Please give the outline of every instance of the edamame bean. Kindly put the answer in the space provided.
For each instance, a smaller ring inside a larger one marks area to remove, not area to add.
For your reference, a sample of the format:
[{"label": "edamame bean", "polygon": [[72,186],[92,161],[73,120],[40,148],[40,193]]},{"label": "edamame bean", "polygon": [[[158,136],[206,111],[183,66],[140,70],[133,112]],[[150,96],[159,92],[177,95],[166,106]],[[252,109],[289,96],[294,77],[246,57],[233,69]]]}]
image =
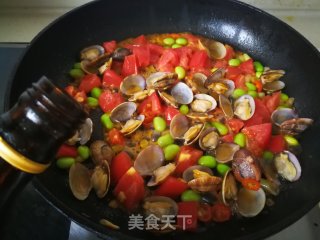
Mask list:
[{"label": "edamame bean", "polygon": [[75,69],[81,69],[81,64],[82,63],[78,62],[74,64],[73,67]]},{"label": "edamame bean", "polygon": [[264,70],[264,69],[263,65],[258,61],[256,61],[252,64],[254,64],[255,71],[257,72],[261,72],[261,74]]},{"label": "edamame bean", "polygon": [[288,135],[285,135],[284,138],[288,145],[293,146],[298,146],[299,144],[298,140],[292,136]]},{"label": "edamame bean", "polygon": [[238,144],[240,147],[245,147],[246,145],[246,135],[242,133],[237,133],[234,137],[234,143]]},{"label": "edamame bean", "polygon": [[247,86],[248,90],[255,91],[258,89],[256,87],[253,83],[247,82],[244,84]]},{"label": "edamame bean", "polygon": [[252,58],[247,54],[245,53],[241,56],[243,56],[245,62],[246,61],[250,59]]},{"label": "edamame bean", "polygon": [[241,63],[242,62],[238,59],[230,59],[228,63],[230,66],[234,66],[235,67],[240,65]]},{"label": "edamame bean", "polygon": [[246,95],[246,91],[240,88],[236,88],[233,93],[233,95],[232,93],[233,98],[238,98],[244,95],[245,93]]},{"label": "edamame bean", "polygon": [[100,119],[101,119],[101,121],[105,128],[106,127],[108,129],[112,129],[113,127],[113,122],[111,120],[109,115],[105,113],[105,114],[102,115]]},{"label": "edamame bean", "polygon": [[99,105],[98,100],[98,99],[92,97],[88,97],[87,100],[88,105],[91,107],[97,107]]},{"label": "edamame bean", "polygon": [[263,156],[264,159],[272,161],[270,160],[273,160],[274,156],[274,154],[270,151],[264,151],[262,156]]},{"label": "edamame bean", "polygon": [[166,122],[162,117],[158,117],[158,116],[154,118],[153,121],[153,125],[155,130],[159,132],[161,132],[165,130],[166,128]]},{"label": "edamame bean", "polygon": [[218,163],[216,169],[217,167],[217,172],[222,176],[224,176],[227,171],[231,169],[230,168],[228,165],[220,163]]},{"label": "edamame bean", "polygon": [[264,72],[256,72],[256,77],[259,78],[260,78],[263,73]]},{"label": "edamame bean", "polygon": [[181,196],[181,200],[184,201],[200,201],[201,197],[200,194],[199,194],[196,192],[192,190],[187,190],[183,192]]},{"label": "edamame bean", "polygon": [[174,140],[170,134],[168,134],[170,133],[166,134],[158,138],[157,142],[160,147],[162,147],[162,148],[174,143]]},{"label": "edamame bean", "polygon": [[200,157],[198,161],[198,163],[199,165],[211,168],[214,168],[217,164],[216,160],[213,156],[209,155],[205,155],[201,157]]},{"label": "edamame bean", "polygon": [[91,96],[98,99],[102,92],[102,89],[95,87],[91,90]]},{"label": "edamame bean", "polygon": [[187,45],[188,44],[188,40],[186,38],[180,37],[181,38],[177,38],[175,41],[176,44],[183,45]]},{"label": "edamame bean", "polygon": [[79,156],[84,160],[88,159],[90,155],[90,150],[88,146],[82,145],[78,147],[77,150]]},{"label": "edamame bean", "polygon": [[181,105],[179,109],[181,114],[188,114],[189,112],[189,107],[186,105]]},{"label": "edamame bean", "polygon": [[228,127],[222,123],[218,122],[212,122],[212,126],[216,128],[218,131],[220,135],[226,135],[228,132]]},{"label": "edamame bean", "polygon": [[76,79],[81,78],[84,76],[84,72],[80,69],[71,69],[69,72],[69,73],[71,77]]},{"label": "edamame bean", "polygon": [[167,146],[164,149],[164,151],[165,159],[169,161],[174,159],[177,154],[178,154],[180,150],[180,146],[179,146],[175,144],[171,144]]},{"label": "edamame bean", "polygon": [[171,45],[175,43],[175,40],[173,38],[169,37],[164,39],[163,38],[163,43],[166,45]]},{"label": "edamame bean", "polygon": [[184,68],[180,66],[178,66],[175,68],[175,72],[178,76],[179,81],[180,80],[184,78],[186,74],[186,72]]},{"label": "edamame bean", "polygon": [[250,90],[249,92],[248,90],[248,95],[252,96],[254,98],[258,97],[258,93],[255,91]]},{"label": "edamame bean", "polygon": [[59,168],[64,169],[69,169],[75,162],[75,158],[69,157],[63,157],[58,159],[57,158],[56,164]]},{"label": "edamame bean", "polygon": [[172,45],[172,48],[179,48],[183,46],[179,44],[178,43],[177,45],[176,43]]},{"label": "edamame bean", "polygon": [[287,94],[283,93],[281,93],[280,97],[281,101],[285,102],[286,101],[290,98],[289,97]]}]

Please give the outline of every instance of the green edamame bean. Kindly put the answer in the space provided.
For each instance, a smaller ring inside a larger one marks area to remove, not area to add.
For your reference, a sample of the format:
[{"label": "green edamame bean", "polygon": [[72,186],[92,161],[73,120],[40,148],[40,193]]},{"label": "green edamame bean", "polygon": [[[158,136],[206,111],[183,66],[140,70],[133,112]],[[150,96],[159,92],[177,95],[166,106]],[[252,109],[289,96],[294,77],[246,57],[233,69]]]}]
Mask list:
[{"label": "green edamame bean", "polygon": [[167,146],[164,149],[164,151],[165,159],[169,161],[174,159],[177,154],[178,154],[180,150],[180,146],[175,144],[171,144]]},{"label": "green edamame bean", "polygon": [[238,144],[240,147],[245,147],[246,145],[246,135],[242,133],[239,133],[235,135],[234,138],[234,143]]},{"label": "green edamame bean", "polygon": [[80,69],[71,69],[69,72],[69,73],[71,77],[76,79],[81,78],[84,76],[84,72]]},{"label": "green edamame bean", "polygon": [[187,190],[183,192],[181,196],[181,200],[184,201],[200,201],[201,197],[200,194],[199,194],[196,192],[192,190]]},{"label": "green edamame bean", "polygon": [[87,100],[88,105],[91,107],[97,107],[99,105],[98,100],[98,99],[92,97],[88,97]]},{"label": "green edamame bean", "polygon": [[82,63],[78,62],[74,64],[73,67],[75,69],[81,69],[81,64]]},{"label": "green edamame bean", "polygon": [[174,143],[174,140],[170,134],[168,134],[170,133],[166,134],[158,138],[157,142],[160,147],[165,147],[169,145]]},{"label": "green edamame bean", "polygon": [[181,114],[188,114],[189,112],[189,107],[186,105],[181,105],[179,109]]},{"label": "green edamame bean", "polygon": [[235,67],[240,65],[241,63],[242,62],[238,59],[230,59],[228,63],[230,66],[234,66]]},{"label": "green edamame bean", "polygon": [[84,160],[88,159],[90,155],[90,150],[88,146],[82,145],[78,147],[77,150],[79,156]]},{"label": "green edamame bean", "polygon": [[228,127],[222,123],[218,122],[212,122],[212,126],[216,128],[218,131],[220,135],[226,135],[228,132]]},{"label": "green edamame bean", "polygon": [[233,98],[238,98],[246,94],[246,91],[240,88],[236,88],[233,93],[233,95],[232,93]]},{"label": "green edamame bean", "polygon": [[286,101],[290,98],[289,97],[287,94],[283,93],[281,93],[280,97],[281,101],[285,102]]},{"label": "green edamame bean", "polygon": [[170,47],[175,48],[179,48],[183,46],[179,44],[174,43],[176,44],[174,44]]},{"label": "green edamame bean", "polygon": [[256,61],[252,64],[254,64],[255,71],[257,72],[261,72],[261,74],[264,70],[264,66],[258,61]]},{"label": "green edamame bean", "polygon": [[75,158],[69,157],[63,157],[58,159],[57,158],[56,164],[59,168],[64,169],[69,169],[75,162]]},{"label": "green edamame bean", "polygon": [[177,38],[175,41],[176,44],[183,45],[187,45],[188,44],[188,40],[186,38],[180,37],[181,38]]},{"label": "green edamame bean", "polygon": [[245,52],[242,56],[244,61],[246,61],[252,58],[247,54]]},{"label": "green edamame bean", "polygon": [[102,115],[100,119],[101,119],[101,121],[105,128],[106,127],[108,129],[112,129],[113,127],[113,122],[111,120],[109,115],[105,113],[105,114]]},{"label": "green edamame bean", "polygon": [[175,43],[175,40],[173,38],[169,37],[164,39],[163,38],[163,43],[166,45],[171,45]]},{"label": "green edamame bean", "polygon": [[258,89],[256,87],[253,83],[247,82],[244,84],[247,86],[248,90],[255,91]]},{"label": "green edamame bean", "polygon": [[262,156],[263,156],[264,159],[272,161],[270,160],[273,160],[274,156],[274,154],[270,151],[264,151]]},{"label": "green edamame bean", "polygon": [[256,77],[259,78],[260,78],[263,73],[264,72],[256,72]]},{"label": "green edamame bean", "polygon": [[186,74],[186,72],[184,68],[180,66],[178,66],[175,68],[175,72],[178,76],[179,81],[180,80],[184,78]]},{"label": "green edamame bean", "polygon": [[93,98],[97,98],[98,99],[102,92],[102,89],[95,87],[91,90],[91,95]]},{"label": "green edamame bean", "polygon": [[207,166],[205,167],[213,168],[217,165],[217,161],[216,160],[213,156],[209,155],[205,155],[201,157],[200,157],[198,161],[198,164],[202,166]]},{"label": "green edamame bean", "polygon": [[166,128],[166,122],[162,117],[158,117],[158,116],[154,118],[153,121],[153,125],[155,130],[159,132],[161,132],[165,130]]},{"label": "green edamame bean", "polygon": [[228,165],[220,163],[218,163],[216,169],[217,167],[217,172],[222,176],[224,176],[227,171],[231,169],[230,168]]},{"label": "green edamame bean", "polygon": [[250,90],[249,92],[248,90],[248,95],[252,96],[254,98],[258,97],[258,93],[255,91]]},{"label": "green edamame bean", "polygon": [[288,135],[285,135],[284,138],[288,145],[291,146],[298,146],[299,144],[298,140],[292,136]]}]

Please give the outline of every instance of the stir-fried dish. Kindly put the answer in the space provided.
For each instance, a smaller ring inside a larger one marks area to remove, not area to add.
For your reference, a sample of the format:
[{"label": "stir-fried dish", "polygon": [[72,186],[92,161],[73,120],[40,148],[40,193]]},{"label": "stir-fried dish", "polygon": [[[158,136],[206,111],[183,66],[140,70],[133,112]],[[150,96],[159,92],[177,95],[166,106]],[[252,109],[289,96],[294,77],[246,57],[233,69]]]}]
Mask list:
[{"label": "stir-fried dish", "polygon": [[[299,117],[294,107],[294,99],[283,92],[285,84],[281,79],[285,74],[285,70],[274,70],[251,58],[248,54],[241,52],[226,44],[210,39],[188,33],[157,34],[127,39],[121,42],[109,41],[84,48],[80,53],[80,59],[69,73],[72,79],[65,90],[87,110],[90,117],[78,132],[61,147],[57,155],[57,166],[64,169],[69,169],[69,182],[72,193],[78,200],[85,200],[93,188],[98,198],[104,198],[108,192],[106,206],[120,208],[129,214],[138,213],[150,220],[150,215],[160,223],[165,216],[173,216],[176,229],[189,230],[196,230],[200,224],[229,221],[232,217],[254,217],[269,205],[276,204],[276,197],[281,191],[283,183],[297,181],[301,175],[301,167],[297,157],[302,150],[298,140],[299,134],[312,124],[312,119]],[[100,132],[101,139],[93,139],[92,132]],[[184,222],[182,216],[189,216],[189,220]],[[163,227],[155,230],[168,230]],[[110,226],[117,227],[105,220]]]}]

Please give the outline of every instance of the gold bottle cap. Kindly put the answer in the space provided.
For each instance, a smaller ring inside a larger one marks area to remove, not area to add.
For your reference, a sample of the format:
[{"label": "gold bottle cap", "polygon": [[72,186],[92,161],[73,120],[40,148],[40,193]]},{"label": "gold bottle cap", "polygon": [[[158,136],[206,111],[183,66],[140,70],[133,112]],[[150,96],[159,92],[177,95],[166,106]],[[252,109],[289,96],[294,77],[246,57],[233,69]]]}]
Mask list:
[{"label": "gold bottle cap", "polygon": [[13,148],[1,137],[0,138],[0,157],[14,167],[22,171],[33,174],[38,174],[44,171],[48,168],[50,164],[43,164],[35,162],[29,159],[21,154]]}]

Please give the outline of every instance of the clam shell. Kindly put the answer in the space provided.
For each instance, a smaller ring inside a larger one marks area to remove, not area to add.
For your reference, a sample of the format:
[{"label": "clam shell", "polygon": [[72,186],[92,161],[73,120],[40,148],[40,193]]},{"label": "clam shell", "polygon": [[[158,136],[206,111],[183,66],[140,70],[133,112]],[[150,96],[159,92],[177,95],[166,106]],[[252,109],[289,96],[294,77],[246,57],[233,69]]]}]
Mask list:
[{"label": "clam shell", "polygon": [[271,93],[276,92],[281,90],[285,87],[285,83],[281,81],[272,81],[274,82],[269,82],[263,85],[263,90],[265,90],[267,92]]},{"label": "clam shell", "polygon": [[238,144],[230,143],[220,143],[216,149],[216,160],[220,163],[226,163],[232,161],[235,153],[240,149],[240,146]]},{"label": "clam shell", "polygon": [[131,119],[130,119],[127,121],[120,131],[125,135],[129,135],[136,131],[142,124],[145,118],[145,116],[144,115],[140,115],[135,118]]},{"label": "clam shell", "polygon": [[164,215],[175,216],[178,214],[178,206],[176,202],[170,198],[161,196],[153,196],[145,198],[143,205],[144,213],[145,216],[149,216],[152,214],[159,218],[160,219],[162,219]]},{"label": "clam shell", "polygon": [[99,165],[103,163],[104,160],[108,161],[110,163],[115,154],[111,147],[104,141],[100,140],[95,140],[97,141],[92,142],[90,146],[91,158],[92,160],[95,165]]},{"label": "clam shell", "polygon": [[80,163],[74,163],[76,164],[72,165],[69,171],[69,185],[72,192],[75,197],[80,200],[85,200],[88,196],[92,188],[92,186],[90,178],[90,173],[88,169],[83,165]]},{"label": "clam shell", "polygon": [[211,150],[216,148],[219,142],[219,138],[220,138],[218,133],[217,133],[215,128],[206,128],[201,134],[199,138],[199,145],[201,149],[206,150]]},{"label": "clam shell", "polygon": [[177,114],[171,121],[170,126],[170,133],[173,138],[178,139],[183,139],[184,134],[188,131],[189,127],[189,121],[187,117],[185,115],[181,114]]},{"label": "clam shell", "polygon": [[135,112],[137,108],[137,105],[133,102],[125,102],[118,105],[118,106],[113,109],[110,115],[110,119],[114,122],[124,122],[128,121],[132,117]]},{"label": "clam shell", "polygon": [[122,84],[121,82],[120,89],[121,93],[122,93],[128,96],[132,96],[138,92],[139,92],[143,91],[146,87],[146,81],[143,76],[136,74],[132,75],[130,75],[123,79]]},{"label": "clam shell", "polygon": [[220,107],[227,118],[233,118],[234,114],[232,104],[230,100],[226,97],[223,95],[219,95],[219,103]]},{"label": "clam shell", "polygon": [[103,164],[99,165],[95,167],[93,173],[91,177],[91,181],[94,191],[95,189],[96,194],[99,198],[103,198],[107,193],[109,189],[110,185],[110,170],[109,165],[107,161],[104,161]]},{"label": "clam shell", "polygon": [[213,173],[211,169],[207,167],[199,165],[196,165],[192,166],[188,168],[184,171],[182,176],[185,181],[188,182],[194,179],[194,170],[198,170],[202,172],[209,173],[207,174],[213,175]]},{"label": "clam shell", "polygon": [[298,117],[298,115],[293,109],[289,108],[281,108],[274,111],[273,112],[271,116],[271,119],[273,123],[277,126],[279,126],[284,122],[287,120],[294,119]]},{"label": "clam shell", "polygon": [[147,184],[147,186],[152,187],[150,186],[155,186],[161,183],[162,182],[175,171],[176,167],[175,164],[171,163],[168,164],[160,167],[154,171],[152,177]]},{"label": "clam shell", "polygon": [[237,199],[238,189],[236,181],[233,175],[231,170],[228,170],[224,176],[222,186],[222,197],[223,203],[228,206],[230,201],[234,201]]},{"label": "clam shell", "polygon": [[288,151],[283,151],[285,152],[280,153],[275,156],[275,166],[278,172],[282,177],[291,182],[296,181],[300,178],[301,174],[301,166],[299,162],[299,161],[295,155]]},{"label": "clam shell", "polygon": [[208,112],[216,108],[217,104],[216,100],[211,96],[206,94],[196,94],[192,103],[191,104],[191,108],[194,112],[198,112],[203,113]]},{"label": "clam shell", "polygon": [[241,215],[245,217],[253,217],[257,215],[262,211],[264,207],[266,202],[266,198],[265,193],[261,188],[257,191],[249,190],[245,188],[241,188],[238,192],[237,200],[238,210]]},{"label": "clam shell", "polygon": [[203,130],[205,126],[203,123],[197,123],[192,126],[185,132],[183,136],[184,142],[185,145],[189,145],[193,143],[199,138],[201,133]]},{"label": "clam shell", "polygon": [[243,95],[236,100],[234,104],[234,115],[235,115],[242,120],[246,120],[250,119],[253,115],[255,111],[255,103],[253,97],[249,95]]},{"label": "clam shell", "polygon": [[168,104],[169,105],[175,108],[178,108],[179,106],[176,100],[171,95],[164,91],[158,91],[158,93],[162,100]]},{"label": "clam shell", "polygon": [[161,90],[165,90],[171,87],[175,82],[177,78],[177,74],[169,72],[158,72],[151,74],[146,80],[147,88],[152,89]]},{"label": "clam shell", "polygon": [[162,165],[164,161],[164,153],[161,147],[157,145],[150,145],[141,151],[136,158],[135,162],[134,163],[134,167],[138,173],[142,176],[151,176],[155,170],[162,166]]},{"label": "clam shell", "polygon": [[105,53],[105,51],[103,47],[99,45],[93,45],[88,47],[87,47],[82,50],[81,49],[80,56],[81,60],[87,60],[91,61],[97,58]]},{"label": "clam shell", "polygon": [[202,177],[196,178],[188,182],[188,186],[193,190],[200,192],[209,192],[213,190],[217,187],[217,185],[221,183],[221,181],[222,181],[220,177],[212,176],[204,176]]},{"label": "clam shell", "polygon": [[182,82],[178,82],[171,90],[171,94],[176,101],[177,102],[180,104],[190,104],[193,100],[193,93],[189,86]]}]

